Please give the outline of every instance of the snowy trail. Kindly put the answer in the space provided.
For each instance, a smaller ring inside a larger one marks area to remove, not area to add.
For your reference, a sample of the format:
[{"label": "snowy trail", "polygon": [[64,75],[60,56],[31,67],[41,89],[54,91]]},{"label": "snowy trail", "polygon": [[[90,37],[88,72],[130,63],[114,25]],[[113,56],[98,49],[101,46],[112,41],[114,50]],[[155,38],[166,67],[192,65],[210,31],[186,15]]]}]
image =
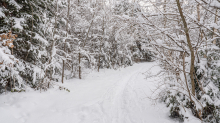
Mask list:
[{"label": "snowy trail", "polygon": [[[61,91],[57,89],[51,89],[48,91],[40,93],[39,91],[31,91],[27,93],[10,93],[6,95],[0,95],[0,123],[173,123],[175,122],[168,117],[169,110],[162,104],[152,105],[152,102],[147,97],[151,95],[150,89],[154,88],[154,84],[156,84],[158,78],[146,80],[145,77],[142,73],[144,72],[154,65],[154,63],[143,63],[139,64],[136,64],[132,66],[118,70],[103,70],[99,73],[94,71],[82,80],[74,79],[66,81],[63,85],[68,88],[71,92]],[[157,66],[150,72],[154,73],[160,70]],[[189,121],[184,121],[187,122],[196,123],[197,119],[189,119]]]}]

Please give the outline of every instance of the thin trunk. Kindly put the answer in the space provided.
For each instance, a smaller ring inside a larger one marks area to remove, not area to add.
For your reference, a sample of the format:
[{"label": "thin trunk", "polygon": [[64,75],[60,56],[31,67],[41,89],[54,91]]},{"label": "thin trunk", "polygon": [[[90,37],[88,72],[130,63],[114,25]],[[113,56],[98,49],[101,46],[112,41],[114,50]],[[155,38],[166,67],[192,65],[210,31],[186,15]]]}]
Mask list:
[{"label": "thin trunk", "polygon": [[[13,88],[15,88],[15,77],[13,75]],[[13,47],[12,49],[12,56],[13,54]],[[14,67],[14,66],[15,65],[11,66]]]},{"label": "thin trunk", "polygon": [[[166,2],[168,1],[164,0],[164,4],[163,9],[164,9],[164,13],[166,13]],[[164,19],[164,27],[166,27],[166,21],[167,21],[165,16]]]},{"label": "thin trunk", "polygon": [[[165,0],[164,0],[163,11],[163,13],[166,13],[166,5],[167,1]],[[170,60],[173,61],[172,52],[171,50],[168,50],[168,55],[170,56]],[[163,39],[167,46],[170,46],[169,42],[166,41],[166,37],[167,36],[163,35]],[[166,29],[166,26],[167,18],[164,14],[164,29]],[[165,64],[165,69],[168,70],[169,69],[169,65]],[[164,54],[165,54],[164,51],[164,49],[162,49]],[[169,74],[169,73],[168,72],[168,74]]]},{"label": "thin trunk", "polygon": [[5,95],[7,91],[6,86],[7,88],[7,84],[6,82],[5,89]]},{"label": "thin trunk", "polygon": [[192,88],[192,93],[195,97],[195,89],[194,74],[194,59],[195,61],[194,51],[191,43],[188,29],[186,21],[184,16],[182,10],[179,0],[176,0],[179,12],[183,23],[184,29],[185,35],[186,33],[187,44],[190,50],[191,54],[191,58],[190,71],[191,84]]},{"label": "thin trunk", "polygon": [[64,66],[65,62],[63,59],[63,63],[62,76],[62,84],[64,80],[64,70],[65,64]]},{"label": "thin trunk", "polygon": [[[218,19],[217,13],[218,15],[218,9],[216,9],[216,11],[214,23],[217,23]],[[216,34],[214,34],[218,31],[217,30],[215,27],[213,30],[214,33],[213,36],[214,39],[216,36]],[[213,44],[216,44],[216,38],[213,42]]]},{"label": "thin trunk", "polygon": [[103,35],[102,33],[103,36],[101,42],[100,40],[100,44],[99,51],[100,49],[99,58],[98,69],[98,73],[101,65],[101,60],[100,62],[101,58],[101,51],[102,47],[101,49],[102,42],[104,39],[104,30],[105,32],[104,28],[105,30],[104,26],[105,22],[104,21],[104,15],[103,18],[103,23],[102,27]]},{"label": "thin trunk", "polygon": [[[197,4],[197,15],[198,19],[197,17],[198,22],[200,22],[200,6],[201,5]],[[201,41],[203,39],[203,35],[200,27]],[[199,64],[200,62],[199,57],[197,52],[196,50],[196,54],[198,61]],[[199,37],[198,42],[200,39]]]},{"label": "thin trunk", "polygon": [[[15,77],[13,75],[13,88],[16,88],[15,87]],[[12,49],[12,56],[13,54],[13,47]],[[12,69],[14,67],[13,63],[12,65]],[[12,85],[10,86],[12,87]],[[12,88],[11,88],[11,89],[12,89]]]},{"label": "thin trunk", "polygon": [[[12,82],[11,79],[12,81],[11,77],[12,79],[11,75],[12,76],[10,72],[10,87],[12,92]],[[11,71],[12,71],[12,70],[11,69]]]},{"label": "thin trunk", "polygon": [[[66,38],[68,35],[68,30],[69,16],[70,4],[70,0],[68,0],[68,7],[67,14],[67,18],[66,22],[67,20],[66,31]],[[63,64],[62,73],[62,84],[63,82],[64,74],[65,64],[65,60],[63,60]],[[65,39],[64,48],[64,53],[66,49],[66,41]],[[66,58],[66,55],[65,56]]]},{"label": "thin trunk", "polygon": [[[65,60],[63,60],[62,75],[62,83],[64,83],[64,74],[65,64]],[[65,48],[65,42],[64,45],[64,53],[65,51],[66,46]]]},{"label": "thin trunk", "polygon": [[198,3],[197,8],[197,19],[199,23],[200,21],[200,5]]},{"label": "thin trunk", "polygon": [[80,51],[78,56],[79,62],[79,79],[81,79],[81,64],[80,66],[81,60],[81,54]]},{"label": "thin trunk", "polygon": [[[98,71],[99,73],[100,65],[100,54],[99,52],[99,58],[98,67]],[[100,47],[100,49],[101,49],[101,48]]]},{"label": "thin trunk", "polygon": [[[55,41],[54,37],[56,32],[57,24],[57,14],[56,14],[55,15],[55,26],[53,32],[53,37],[51,49],[50,53],[50,57],[49,64],[51,64],[53,58],[52,53],[53,55],[53,49],[55,45]],[[56,13],[58,12],[58,0],[56,2]],[[52,75],[53,71],[51,69],[50,76],[50,80],[52,80]],[[49,89],[49,84],[48,87]]]},{"label": "thin trunk", "polygon": [[183,71],[186,85],[188,93],[189,93],[189,97],[191,102],[193,102],[192,98],[191,97],[190,89],[189,89],[186,75],[185,66],[185,51],[183,54]]}]

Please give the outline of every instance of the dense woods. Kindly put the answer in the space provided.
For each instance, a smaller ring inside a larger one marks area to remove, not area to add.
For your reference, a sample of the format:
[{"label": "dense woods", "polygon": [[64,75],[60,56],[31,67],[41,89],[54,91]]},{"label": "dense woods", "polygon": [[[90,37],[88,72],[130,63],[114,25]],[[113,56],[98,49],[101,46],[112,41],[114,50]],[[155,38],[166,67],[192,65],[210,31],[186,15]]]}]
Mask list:
[{"label": "dense woods", "polygon": [[[183,121],[188,118],[182,112],[190,112],[202,121],[216,123],[220,121],[220,110],[219,106],[220,96],[220,39],[220,25],[219,16],[220,2],[215,0],[120,0],[51,0],[0,0],[0,93],[25,91],[26,86],[38,90],[46,90],[51,87],[54,83],[59,82],[65,83],[65,79],[76,78],[83,78],[86,70],[91,69],[97,71],[104,68],[111,69],[116,69],[129,66],[137,62],[146,61],[156,61],[162,69],[156,76],[164,77],[151,97],[154,100],[164,102],[170,109],[170,117]],[[147,78],[154,77],[147,74]]]},{"label": "dense woods", "polygon": [[[124,13],[124,8],[131,13],[132,9],[126,5],[132,6],[130,2],[123,2],[113,6],[113,10],[110,6],[105,5],[104,1],[75,1],[69,0],[65,1],[61,0],[24,1],[6,0],[1,2],[1,32],[2,36],[1,41],[1,72],[1,91],[11,90],[12,91],[19,91],[27,86],[38,89],[45,89],[49,88],[51,83],[56,81],[60,81],[64,82],[64,78],[69,78],[76,77],[81,79],[84,73],[84,69],[91,69],[98,70],[102,68],[117,69],[117,68],[132,65],[134,60],[145,59],[147,52],[142,49],[140,42],[136,39],[131,39],[130,35],[128,35],[131,27],[127,24],[122,24],[124,20],[120,18]],[[16,38],[12,37],[5,38],[4,35],[16,35]],[[8,43],[11,39],[15,40],[10,42],[13,47],[9,47]],[[124,32],[127,37],[122,36]]]}]

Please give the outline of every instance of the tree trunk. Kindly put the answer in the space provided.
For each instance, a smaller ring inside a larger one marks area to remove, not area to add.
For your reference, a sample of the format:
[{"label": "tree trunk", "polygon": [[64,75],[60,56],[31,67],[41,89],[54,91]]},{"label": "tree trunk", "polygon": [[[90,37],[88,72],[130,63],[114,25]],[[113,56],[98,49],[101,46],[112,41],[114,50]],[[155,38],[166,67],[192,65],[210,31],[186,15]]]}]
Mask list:
[{"label": "tree trunk", "polygon": [[188,46],[190,50],[191,56],[190,72],[190,76],[192,89],[192,94],[195,95],[195,89],[194,74],[194,62],[195,58],[194,54],[194,50],[191,43],[189,34],[187,24],[184,16],[182,10],[179,0],[176,0],[179,12],[184,26],[184,31],[186,35],[187,43]]},{"label": "tree trunk", "polygon": [[79,79],[81,79],[81,65],[80,67],[81,59],[81,53],[79,51],[79,57],[78,55],[79,63]]},{"label": "tree trunk", "polygon": [[100,45],[99,49],[100,47],[99,51],[100,49],[99,58],[98,69],[98,73],[100,68],[101,64],[101,60],[100,62],[101,58],[101,51],[102,47],[101,46],[104,39],[104,34],[105,36],[104,30],[105,32],[104,28],[105,30],[104,26],[105,24],[104,20],[104,16],[103,15],[103,19],[102,32],[103,30],[102,34],[103,32],[102,37],[103,35],[101,42],[100,40]]},{"label": "tree trunk", "polygon": [[186,85],[189,96],[191,102],[192,101],[193,103],[192,97],[191,99],[191,94],[188,86],[186,74],[185,67],[185,51],[183,54],[183,71]]},{"label": "tree trunk", "polygon": [[[218,19],[217,14],[218,16],[218,9],[216,9],[216,11],[215,15],[216,13],[214,23],[217,23]],[[216,34],[217,30],[215,27],[213,30],[214,33],[213,36],[214,39],[216,37],[215,32]],[[216,38],[213,42],[213,44],[216,44]]]},{"label": "tree trunk", "polygon": [[[55,26],[53,32],[53,37],[51,49],[50,53],[50,57],[49,64],[51,64],[53,58],[52,53],[53,55],[53,49],[55,45],[55,41],[54,37],[56,32],[57,24],[57,19],[58,5],[58,0],[56,2],[56,8],[55,21]],[[53,71],[51,71],[50,74],[50,80],[52,80],[52,75]]]},{"label": "tree trunk", "polygon": [[100,65],[100,54],[99,52],[99,58],[98,67],[98,71],[99,73]]},{"label": "tree trunk", "polygon": [[[69,16],[70,4],[70,0],[68,0],[68,5],[67,18],[66,32],[66,38],[68,35],[68,30]],[[64,72],[65,62],[63,59],[63,63],[62,76],[62,84],[63,82]],[[66,39],[65,41],[64,48],[64,53],[66,49]],[[66,56],[65,55],[65,57],[66,57]]]},{"label": "tree trunk", "polygon": [[63,63],[62,76],[62,82],[63,84],[64,74],[64,70],[65,64],[64,66],[65,62],[63,59]]}]

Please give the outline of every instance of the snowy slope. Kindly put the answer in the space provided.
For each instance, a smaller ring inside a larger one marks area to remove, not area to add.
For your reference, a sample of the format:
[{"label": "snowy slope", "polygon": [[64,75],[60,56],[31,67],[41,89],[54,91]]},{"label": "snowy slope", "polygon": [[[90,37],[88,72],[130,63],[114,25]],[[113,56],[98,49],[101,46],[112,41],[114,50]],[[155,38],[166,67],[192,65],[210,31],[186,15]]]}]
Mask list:
[{"label": "snowy slope", "polygon": [[[99,73],[94,71],[82,80],[74,79],[66,81],[63,85],[68,88],[70,92],[57,90],[57,88],[51,89],[45,92],[33,91],[26,93],[9,93],[6,95],[0,95],[0,123],[174,123],[179,121],[172,120],[168,117],[169,109],[162,104],[158,104],[154,105],[148,98],[152,92],[149,90],[153,88],[156,83],[158,78],[148,80],[144,79],[145,77],[142,73],[144,72],[154,65],[154,63],[143,63],[139,64],[136,64],[132,66],[118,70],[103,70]],[[190,117],[185,123],[200,123],[196,118]],[[157,72],[160,68],[156,67],[150,72],[154,73]]]}]

